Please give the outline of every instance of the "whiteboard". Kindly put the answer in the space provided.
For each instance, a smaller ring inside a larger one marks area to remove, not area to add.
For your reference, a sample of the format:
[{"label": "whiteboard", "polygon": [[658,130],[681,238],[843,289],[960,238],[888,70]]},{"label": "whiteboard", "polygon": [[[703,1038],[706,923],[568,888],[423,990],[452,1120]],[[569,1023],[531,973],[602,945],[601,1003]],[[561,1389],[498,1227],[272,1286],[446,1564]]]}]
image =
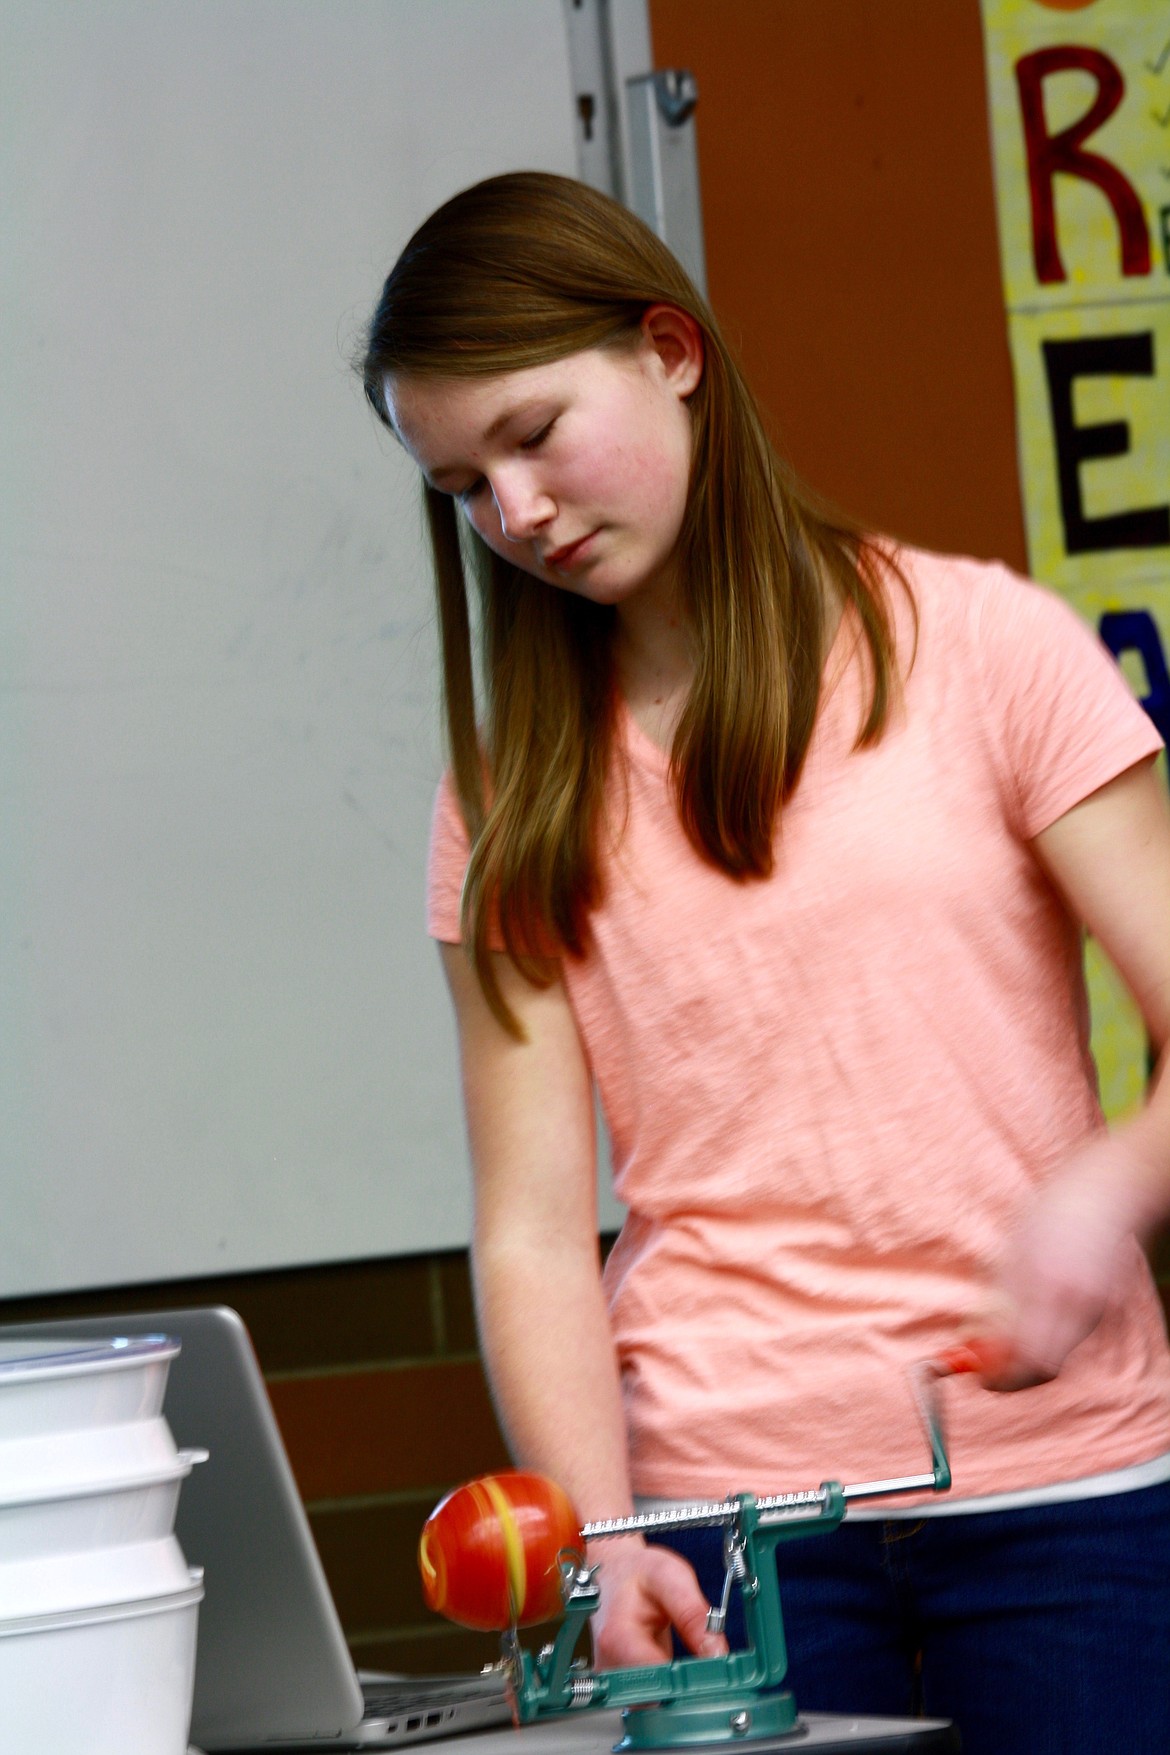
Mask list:
[{"label": "whiteboard", "polygon": [[3,422],[0,535],[0,1296],[457,1246],[468,1239],[470,1204],[450,1007],[423,923],[425,842],[440,758],[434,629],[414,472],[369,415],[350,364],[390,263],[416,223],[450,192],[489,173],[527,165],[574,173],[572,94],[562,0],[0,0],[0,418]]}]

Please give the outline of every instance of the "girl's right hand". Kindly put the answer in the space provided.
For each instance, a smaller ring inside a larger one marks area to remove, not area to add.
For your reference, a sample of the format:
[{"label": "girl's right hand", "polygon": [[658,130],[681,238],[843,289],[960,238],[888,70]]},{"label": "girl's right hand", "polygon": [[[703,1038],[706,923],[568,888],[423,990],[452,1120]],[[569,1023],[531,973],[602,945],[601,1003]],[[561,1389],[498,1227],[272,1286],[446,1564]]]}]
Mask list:
[{"label": "girl's right hand", "polygon": [[599,1565],[600,1603],[591,1621],[595,1666],[599,1669],[631,1667],[662,1663],[672,1657],[672,1629],[676,1630],[689,1651],[704,1657],[726,1654],[727,1646],[724,1636],[708,1632],[706,1622],[709,1607],[690,1565],[672,1550],[644,1543],[639,1536],[610,1538],[590,1546],[588,1563]]}]

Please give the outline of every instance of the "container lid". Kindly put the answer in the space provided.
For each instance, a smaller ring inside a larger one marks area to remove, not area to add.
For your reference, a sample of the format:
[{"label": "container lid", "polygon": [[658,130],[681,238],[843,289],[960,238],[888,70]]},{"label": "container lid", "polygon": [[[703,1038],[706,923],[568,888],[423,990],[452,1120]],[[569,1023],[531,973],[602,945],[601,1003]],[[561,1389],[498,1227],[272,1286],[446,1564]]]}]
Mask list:
[{"label": "container lid", "polygon": [[0,1340],[0,1389],[11,1382],[138,1366],[153,1360],[168,1361],[176,1357],[181,1348],[178,1341],[162,1335],[111,1338],[99,1340]]},{"label": "container lid", "polygon": [[149,1462],[140,1469],[125,1468],[112,1475],[70,1480],[53,1479],[23,1480],[6,1478],[0,1468],[0,1513],[9,1508],[50,1502],[71,1501],[138,1490],[186,1478],[193,1466],[208,1460],[209,1452],[205,1449],[187,1449],[176,1452],[174,1460],[163,1463]]},{"label": "container lid", "polygon": [[192,1581],[191,1571],[174,1534],[142,1543],[125,1544],[115,1548],[10,1561],[0,1564],[0,1628],[54,1614],[72,1614],[120,1603],[140,1602],[186,1589]]},{"label": "container lid", "polygon": [[83,1608],[71,1609],[40,1615],[0,1620],[0,1638],[44,1633],[90,1624],[111,1622],[176,1611],[196,1606],[204,1596],[202,1569],[191,1569],[185,1586],[144,1597],[137,1597]]},{"label": "container lid", "polygon": [[161,1414],[112,1423],[36,1431],[9,1437],[0,1432],[0,1495],[14,1482],[27,1481],[50,1485],[57,1482],[74,1483],[141,1473],[173,1463],[179,1454],[169,1425]]}]

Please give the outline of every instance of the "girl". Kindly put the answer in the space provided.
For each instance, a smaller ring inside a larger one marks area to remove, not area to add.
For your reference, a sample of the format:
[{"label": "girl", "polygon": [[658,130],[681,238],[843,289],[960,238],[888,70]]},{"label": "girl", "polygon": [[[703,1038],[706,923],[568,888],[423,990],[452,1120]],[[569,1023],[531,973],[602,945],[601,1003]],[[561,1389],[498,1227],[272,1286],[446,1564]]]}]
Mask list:
[{"label": "girl", "polygon": [[[1170,1080],[1157,1076],[1142,1114],[1107,1134],[1096,1102],[1080,958],[1081,924],[1095,932],[1129,983],[1159,1049],[1170,1034],[1170,821],[1152,765],[1160,740],[1099,645],[1059,601],[997,566],[940,558],[879,541],[820,509],[779,463],[710,313],[667,250],[623,208],[574,181],[529,173],[495,178],[452,199],[420,228],[389,277],[371,326],[363,377],[371,404],[423,470],[439,597],[451,766],[433,820],[429,910],[458,1017],[476,1196],[473,1259],[482,1348],[514,1455],[562,1482],[585,1519],[619,1514],[635,1503],[888,1477],[920,1465],[906,1369],[969,1334],[983,1337],[996,1371],[948,1386],[954,1498],[851,1519],[828,1540],[789,1543],[781,1562],[792,1688],[805,1709],[904,1713],[914,1702],[959,1722],[967,1755],[1170,1748],[1170,1352],[1139,1241],[1170,1208]],[[597,1662],[655,1662],[671,1637],[710,1651],[704,1592],[681,1554],[632,1539],[604,1545]],[[600,1277],[594,1214],[594,1088],[610,1128],[616,1189],[630,1215]],[[479,714],[465,573],[477,584],[483,707]]]}]

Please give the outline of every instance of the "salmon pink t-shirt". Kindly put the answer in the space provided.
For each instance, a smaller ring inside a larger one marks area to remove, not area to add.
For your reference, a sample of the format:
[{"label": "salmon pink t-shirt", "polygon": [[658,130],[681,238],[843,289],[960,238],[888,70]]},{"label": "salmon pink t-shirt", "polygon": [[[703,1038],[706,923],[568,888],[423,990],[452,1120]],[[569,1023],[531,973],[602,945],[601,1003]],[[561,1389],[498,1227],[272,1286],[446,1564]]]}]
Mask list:
[{"label": "salmon pink t-shirt", "polygon": [[[828,658],[819,716],[798,790],[781,814],[772,877],[738,882],[701,859],[682,832],[664,755],[623,712],[611,789],[614,838],[588,956],[564,961],[565,985],[610,1132],[615,1190],[629,1214],[604,1275],[621,1373],[635,1493],[672,1499],[901,1476],[926,1466],[908,1368],[942,1349],[981,1301],[1032,1194],[1101,1120],[1089,1047],[1080,935],[1027,843],[1101,785],[1158,750],[1161,740],[1102,646],[1062,601],[998,566],[903,551],[919,627],[898,587],[890,590],[905,678],[902,699],[876,747],[854,750],[866,683],[848,617]],[[1170,1451],[1170,1362],[1160,1304],[1137,1241],[1132,1242],[1126,1296],[1071,1355],[1054,1383],[1000,1396],[965,1378],[943,1386],[955,1490],[962,1497],[1034,1488],[1125,1467]],[[436,803],[429,880],[429,931],[456,943],[468,840],[449,784]]]}]

